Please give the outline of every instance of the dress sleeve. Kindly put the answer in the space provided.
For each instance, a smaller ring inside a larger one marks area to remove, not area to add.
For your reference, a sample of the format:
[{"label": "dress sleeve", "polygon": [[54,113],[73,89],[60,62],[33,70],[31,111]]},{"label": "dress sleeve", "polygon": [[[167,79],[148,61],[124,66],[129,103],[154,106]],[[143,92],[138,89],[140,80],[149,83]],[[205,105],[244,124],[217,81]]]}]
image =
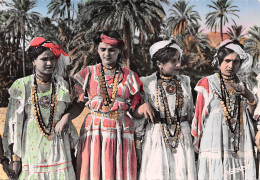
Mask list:
[{"label": "dress sleeve", "polygon": [[74,80],[75,80],[75,84],[73,86],[73,94],[78,100],[76,101],[81,102],[85,102],[87,98],[85,97],[86,91],[85,93],[86,89],[86,88],[88,84],[90,73],[90,67],[87,67],[83,69],[73,76]]},{"label": "dress sleeve", "polygon": [[131,109],[135,110],[138,105],[139,105],[143,102],[143,98],[142,98],[141,94],[143,91],[143,84],[136,73],[133,73],[130,77],[130,91],[131,97],[130,95],[131,105]]},{"label": "dress sleeve", "polygon": [[192,134],[194,137],[194,148],[196,152],[199,152],[199,148],[200,142],[202,135],[203,129],[203,125],[205,118],[208,114],[208,111],[207,106],[205,102],[206,102],[209,96],[209,88],[208,79],[206,78],[204,78],[200,80],[195,88],[196,91],[198,92],[196,106],[195,111],[195,115],[192,122]]},{"label": "dress sleeve", "polygon": [[8,158],[11,158],[11,152],[9,148],[10,145],[13,144],[13,152],[20,157],[21,157],[22,142],[22,136],[24,117],[25,96],[25,89],[24,82],[20,79],[16,81],[15,81],[9,90],[10,97],[7,109],[6,115],[4,132],[3,137],[3,143],[5,154]]},{"label": "dress sleeve", "polygon": [[255,94],[256,98],[257,104],[256,108],[254,112],[254,119],[259,121],[260,113],[260,102],[259,104],[260,98],[260,74],[259,74],[256,79],[257,79],[257,83],[258,85],[257,90],[258,88],[256,95]]}]

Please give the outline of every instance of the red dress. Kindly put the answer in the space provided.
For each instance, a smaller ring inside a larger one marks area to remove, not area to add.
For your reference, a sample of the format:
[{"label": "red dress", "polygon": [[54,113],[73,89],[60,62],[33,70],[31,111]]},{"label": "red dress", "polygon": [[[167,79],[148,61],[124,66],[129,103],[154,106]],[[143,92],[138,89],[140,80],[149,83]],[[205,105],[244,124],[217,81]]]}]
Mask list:
[{"label": "red dress", "polygon": [[[103,99],[101,95],[101,91],[98,80],[100,73],[101,64],[93,66],[89,66],[83,69],[74,76],[78,83],[75,91],[79,101],[84,101],[91,111],[91,113],[86,116],[80,132],[80,139],[77,151],[77,178],[80,179],[137,179],[137,165],[135,148],[133,123],[129,116],[126,114],[114,119],[99,115],[102,114]],[[127,111],[131,108],[134,109],[139,105],[141,99],[140,92],[142,89],[142,84],[136,73],[124,68],[121,68],[117,93],[112,106],[110,112],[117,111],[118,112]],[[113,73],[109,71],[105,77],[106,81],[108,85],[107,88],[109,96],[111,97],[114,77]],[[86,97],[89,100],[86,102]]]}]

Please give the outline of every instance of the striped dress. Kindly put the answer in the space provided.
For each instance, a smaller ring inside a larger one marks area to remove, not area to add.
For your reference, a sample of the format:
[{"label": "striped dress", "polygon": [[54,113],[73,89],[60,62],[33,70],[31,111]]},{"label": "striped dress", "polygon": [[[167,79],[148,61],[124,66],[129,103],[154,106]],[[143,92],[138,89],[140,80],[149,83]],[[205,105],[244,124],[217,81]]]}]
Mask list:
[{"label": "striped dress", "polygon": [[[77,150],[77,178],[82,180],[85,179],[137,179],[137,165],[135,148],[133,124],[132,121],[128,115],[121,115],[117,120],[96,114],[102,112],[103,100],[98,80],[100,73],[101,64],[93,66],[89,66],[83,69],[78,73],[74,77],[78,83],[73,87],[75,87],[74,91],[79,101],[84,101],[86,106],[91,110],[91,113],[86,116],[80,132],[80,141]],[[130,108],[135,109],[139,104],[141,97],[139,92],[141,89],[142,84],[137,75],[133,72],[124,68],[120,68],[120,75],[117,93],[110,111],[112,112],[116,112],[128,111]],[[108,93],[111,98],[114,77],[114,73],[108,70],[105,76]]]}]

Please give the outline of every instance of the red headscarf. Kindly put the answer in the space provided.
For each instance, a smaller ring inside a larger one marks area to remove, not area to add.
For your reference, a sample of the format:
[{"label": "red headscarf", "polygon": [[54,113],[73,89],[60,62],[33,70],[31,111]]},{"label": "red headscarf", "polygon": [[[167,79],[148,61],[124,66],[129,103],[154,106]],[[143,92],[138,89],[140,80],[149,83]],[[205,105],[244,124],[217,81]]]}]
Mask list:
[{"label": "red headscarf", "polygon": [[103,34],[101,34],[101,38],[102,42],[103,42],[112,46],[117,46],[121,44],[122,42],[122,40],[112,38]]},{"label": "red headscarf", "polygon": [[45,39],[41,37],[37,37],[35,38],[30,42],[30,46],[34,47],[38,47],[43,46],[50,49],[53,53],[57,59],[58,60],[61,54],[66,55],[64,56],[68,56],[60,47],[59,45],[56,45],[49,41],[48,41]]}]

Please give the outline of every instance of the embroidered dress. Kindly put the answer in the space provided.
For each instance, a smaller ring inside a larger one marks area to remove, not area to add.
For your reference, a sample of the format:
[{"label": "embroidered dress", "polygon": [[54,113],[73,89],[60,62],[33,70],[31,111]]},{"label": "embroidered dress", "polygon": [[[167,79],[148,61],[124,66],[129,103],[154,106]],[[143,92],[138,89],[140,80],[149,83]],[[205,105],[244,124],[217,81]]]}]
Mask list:
[{"label": "embroidered dress", "polygon": [[[198,179],[214,179],[219,180],[226,179],[233,180],[242,179],[251,180],[256,179],[256,169],[253,145],[255,134],[253,125],[247,109],[246,100],[242,99],[243,105],[243,113],[242,113],[244,125],[242,126],[244,133],[240,137],[241,146],[239,148],[240,154],[235,153],[232,138],[230,138],[230,129],[226,124],[223,111],[221,105],[221,90],[220,81],[216,73],[200,80],[195,88],[198,93],[195,116],[192,125],[192,134],[195,138],[194,140],[195,150],[199,153],[198,166]],[[232,105],[236,99],[234,94],[229,97]]]},{"label": "embroidered dress", "polygon": [[[139,104],[141,97],[139,92],[142,84],[137,75],[128,69],[120,68],[120,76],[116,96],[110,110],[102,111],[102,108],[104,101],[101,95],[101,90],[98,79],[100,74],[101,64],[93,66],[89,66],[83,69],[77,74],[74,77],[77,81],[79,83],[75,90],[79,101],[85,101],[84,94],[87,95],[89,100],[86,104],[91,111],[91,113],[86,116],[80,132],[80,141],[77,150],[77,178],[82,180],[87,179],[136,179],[137,171],[137,167],[134,137],[134,132],[132,120],[125,114],[123,112],[128,111],[130,108],[135,109]],[[109,96],[111,97],[114,78],[114,73],[107,69],[105,77],[107,84],[106,84]],[[104,115],[113,113],[122,113],[117,119]]]},{"label": "embroidered dress", "polygon": [[[142,158],[140,174],[140,180],[147,179],[187,179],[191,180],[196,179],[196,171],[194,155],[194,150],[192,145],[192,141],[190,131],[190,122],[192,118],[193,107],[193,103],[190,84],[190,80],[188,76],[181,75],[176,78],[180,81],[183,92],[184,100],[184,105],[182,109],[182,116],[186,116],[188,118],[181,122],[181,133],[178,145],[176,149],[178,151],[173,152],[169,146],[165,142],[163,138],[160,123],[148,123],[147,125],[144,119],[140,120],[135,120],[136,134],[137,137],[143,137],[142,146]],[[151,103],[154,108],[158,110],[156,107],[156,97],[157,77],[156,72],[150,76],[140,78],[143,83],[144,92],[144,96],[145,102]],[[176,93],[169,94],[166,89],[165,85],[164,87],[166,94],[171,117],[173,117],[175,110]],[[159,109],[161,118],[165,117],[162,109],[162,105],[160,100],[159,103]],[[165,126],[165,123],[162,123],[162,126]]]},{"label": "embroidered dress", "polygon": [[[15,154],[21,157],[22,165],[21,173],[18,179],[75,179],[75,174],[71,160],[71,149],[76,144],[78,136],[75,128],[71,123],[67,133],[61,140],[54,132],[51,142],[44,136],[43,136],[38,127],[34,114],[34,106],[31,101],[31,98],[34,76],[32,75],[16,80],[9,90],[10,97],[7,112],[3,140],[6,155],[10,158],[10,151],[8,147],[9,145],[13,144],[13,150]],[[70,101],[70,97],[67,83],[60,77],[57,77],[56,81],[57,105],[56,114],[54,117],[55,124],[60,120]],[[44,93],[38,93],[38,94],[43,122],[47,125],[49,121],[50,107],[51,89]]]}]

